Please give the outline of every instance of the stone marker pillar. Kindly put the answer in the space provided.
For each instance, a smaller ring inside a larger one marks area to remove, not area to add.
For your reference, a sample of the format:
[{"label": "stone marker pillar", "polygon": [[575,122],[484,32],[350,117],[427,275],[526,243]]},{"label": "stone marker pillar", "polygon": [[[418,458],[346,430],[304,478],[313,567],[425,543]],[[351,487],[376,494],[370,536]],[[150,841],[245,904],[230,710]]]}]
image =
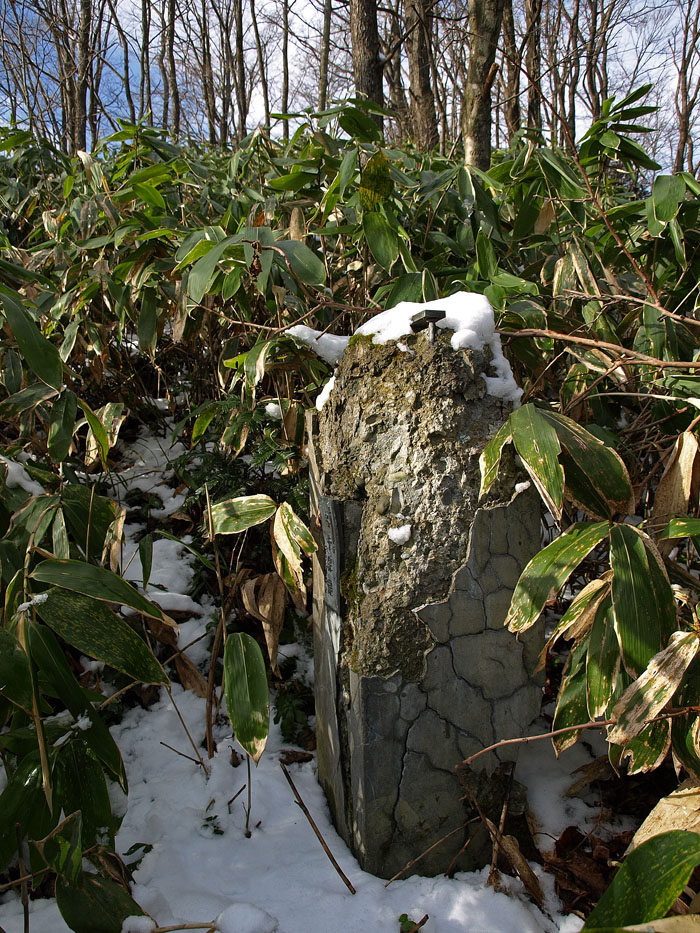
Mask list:
[{"label": "stone marker pillar", "polygon": [[[433,344],[425,333],[405,337],[402,344],[374,345],[370,338],[354,337],[337,369],[335,385],[319,415],[310,419],[312,504],[320,546],[314,566],[314,622],[318,772],[337,828],[365,870],[387,878],[471,815],[455,767],[467,756],[497,740],[524,735],[540,710],[541,682],[532,676],[544,638],[538,626],[518,640],[502,625],[521,569],[540,547],[539,497],[523,482],[514,493],[515,467],[508,447],[504,452],[503,475],[485,501],[478,503],[480,452],[506,418],[511,406],[488,394],[481,374],[489,372],[488,350],[452,350],[449,332],[439,332]],[[467,830],[456,834],[419,862],[414,871],[430,875],[445,871],[467,838]],[[510,747],[483,757],[476,766],[490,770],[516,753]],[[457,865],[464,870],[480,866],[486,857],[469,848]]]}]

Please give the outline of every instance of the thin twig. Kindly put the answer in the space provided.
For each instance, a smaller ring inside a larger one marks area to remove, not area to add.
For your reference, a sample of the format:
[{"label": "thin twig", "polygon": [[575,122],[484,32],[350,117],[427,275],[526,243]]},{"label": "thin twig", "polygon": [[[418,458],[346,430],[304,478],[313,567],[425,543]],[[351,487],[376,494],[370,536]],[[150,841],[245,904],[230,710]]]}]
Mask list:
[{"label": "thin twig", "polygon": [[498,830],[498,839],[494,837],[492,849],[492,859],[488,881],[489,885],[496,887],[498,869],[499,839],[503,837],[507,815],[510,795],[512,789],[514,774],[514,763],[510,762],[510,773],[507,787],[503,802],[500,820]]},{"label": "thin twig", "polygon": [[[527,736],[501,740],[477,752],[465,760],[456,767],[470,766],[473,761],[485,754],[504,746],[516,744],[526,744],[530,742],[554,737],[569,732],[606,727],[610,725],[617,725],[618,720],[614,719],[596,721],[590,721],[584,724],[572,725],[545,733]],[[671,709],[654,718],[645,721],[647,725],[684,715],[690,712],[700,711],[700,707],[691,705],[686,707]]]},{"label": "thin twig", "polygon": [[453,858],[445,873],[446,877],[452,877],[460,858],[466,851],[474,839],[476,834],[476,832],[470,834],[460,849]]},{"label": "thin twig", "polygon": [[194,758],[182,752],[165,742],[161,741],[159,744],[165,747],[174,752],[180,756],[185,758],[191,761],[196,764],[200,763]]},{"label": "thin twig", "polygon": [[284,763],[280,761],[280,766],[290,786],[295,797],[296,802],[300,807],[310,824],[330,861],[348,889],[354,895],[356,892],[355,888],[342,870],[329,848],[300,795]]},{"label": "thin twig", "polygon": [[411,860],[391,878],[383,885],[387,887],[412,867],[424,857],[452,836],[464,830],[469,825],[475,821],[475,819],[471,819],[448,833],[416,857]]},{"label": "thin twig", "polygon": [[580,725],[575,725],[532,736],[519,737],[511,739],[505,739],[491,745],[477,752],[462,762],[463,766],[470,766],[473,761],[485,754],[503,746],[517,744],[526,744],[530,742],[554,737],[563,733],[603,727],[610,725],[616,724],[617,720],[604,720],[599,722],[590,722]]},{"label": "thin twig", "polygon": [[700,368],[700,361],[669,361],[661,360],[640,352],[625,348],[619,345],[600,340],[582,337],[572,334],[562,333],[546,329],[526,328],[518,331],[504,330],[498,329],[496,332],[503,337],[512,338],[535,337],[543,337],[572,343],[597,349],[607,349],[620,355],[620,365],[649,365],[658,368],[670,368],[693,369]]},{"label": "thin twig", "polygon": [[425,914],[422,919],[412,926],[406,933],[415,933],[422,928],[429,919],[429,915]]},{"label": "thin twig", "polygon": [[19,884],[29,881],[32,881],[36,878],[50,871],[52,869],[48,868],[43,868],[33,873],[24,874],[10,882],[0,885],[0,894],[15,887]]},{"label": "thin twig", "polygon": [[217,928],[214,922],[210,922],[208,923],[188,923],[169,926],[158,926],[153,929],[152,933],[175,933],[175,931],[188,930],[206,930],[215,933]]},{"label": "thin twig", "polygon": [[165,686],[173,706],[197,758],[198,762],[202,768],[206,776],[209,777],[209,769],[202,758],[198,748],[194,741],[185,721],[181,714],[177,705],[174,700],[170,684],[168,682]]}]

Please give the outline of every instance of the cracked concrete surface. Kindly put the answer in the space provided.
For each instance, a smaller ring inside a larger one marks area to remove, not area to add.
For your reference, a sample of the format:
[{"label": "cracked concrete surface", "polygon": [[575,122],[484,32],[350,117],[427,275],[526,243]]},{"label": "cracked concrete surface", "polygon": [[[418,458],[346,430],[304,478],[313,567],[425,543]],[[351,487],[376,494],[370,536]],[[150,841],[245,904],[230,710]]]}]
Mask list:
[{"label": "cracked concrete surface", "polygon": [[[314,613],[318,756],[319,775],[337,826],[365,869],[387,878],[469,817],[455,768],[465,757],[497,740],[525,734],[540,708],[541,683],[532,676],[544,635],[537,627],[518,640],[502,626],[520,572],[539,547],[539,499],[532,488],[513,495],[515,467],[505,451],[503,477],[485,502],[478,503],[480,452],[507,415],[507,406],[487,394],[480,373],[489,371],[489,359],[476,351],[453,352],[445,335],[432,345],[420,334],[405,340],[413,354],[365,340],[353,340],[338,368],[335,387],[311,432],[312,506],[319,517],[321,547],[314,566]],[[428,875],[445,871],[466,841],[466,831],[455,834],[413,869]],[[480,866],[489,855],[469,848],[457,863],[464,870]],[[398,545],[388,536],[388,529],[410,524],[410,540]],[[479,765],[493,771],[499,758],[492,752]]]}]

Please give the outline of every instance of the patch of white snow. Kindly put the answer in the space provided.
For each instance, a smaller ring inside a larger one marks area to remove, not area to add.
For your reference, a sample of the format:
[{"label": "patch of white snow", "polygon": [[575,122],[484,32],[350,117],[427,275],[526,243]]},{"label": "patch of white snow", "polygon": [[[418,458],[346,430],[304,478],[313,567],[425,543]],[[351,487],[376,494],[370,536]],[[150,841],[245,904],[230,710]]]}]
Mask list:
[{"label": "patch of white snow", "polygon": [[407,543],[411,536],[412,524],[406,524],[395,528],[389,528],[387,533],[390,540],[397,545],[402,545]]},{"label": "patch of white snow", "polygon": [[288,329],[285,333],[311,348],[318,356],[330,365],[337,365],[346,349],[350,338],[321,332],[304,325],[297,325]]},{"label": "patch of white snow", "polygon": [[8,471],[6,481],[7,486],[21,488],[33,496],[39,496],[45,494],[44,488],[38,483],[33,480],[22,465],[1,455],[0,456],[0,462],[7,465]]},{"label": "patch of white snow", "polygon": [[315,403],[317,410],[320,411],[328,399],[335,384],[335,376],[332,376],[325,385],[321,392],[318,396]]}]

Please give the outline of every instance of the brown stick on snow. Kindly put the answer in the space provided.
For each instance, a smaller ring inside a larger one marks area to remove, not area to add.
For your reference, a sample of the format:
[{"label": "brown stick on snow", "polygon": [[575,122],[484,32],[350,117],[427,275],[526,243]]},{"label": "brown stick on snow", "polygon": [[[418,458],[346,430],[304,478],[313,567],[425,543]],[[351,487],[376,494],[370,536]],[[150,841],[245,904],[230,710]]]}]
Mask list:
[{"label": "brown stick on snow", "polygon": [[335,869],[351,893],[355,895],[356,891],[352,884],[342,870],[331,852],[320,831],[316,825],[308,809],[304,803],[284,763],[280,761],[280,766],[293,792],[296,802],[301,808],[315,833],[325,852]]},{"label": "brown stick on snow", "polygon": [[411,927],[408,933],[415,933],[422,928],[429,919],[429,915],[425,914],[421,920]]}]

